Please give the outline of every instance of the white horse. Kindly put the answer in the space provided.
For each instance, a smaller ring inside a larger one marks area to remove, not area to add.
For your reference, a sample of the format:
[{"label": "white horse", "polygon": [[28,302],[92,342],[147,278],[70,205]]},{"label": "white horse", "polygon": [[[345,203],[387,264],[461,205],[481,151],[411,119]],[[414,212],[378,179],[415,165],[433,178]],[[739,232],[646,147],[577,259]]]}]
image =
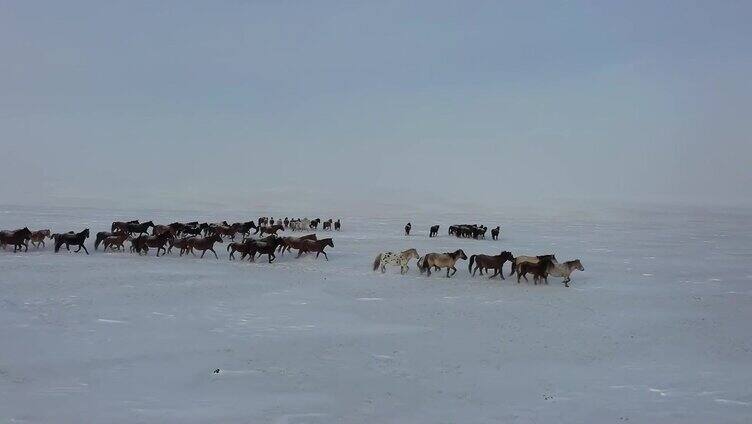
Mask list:
[{"label": "white horse", "polygon": [[565,278],[563,282],[565,287],[569,287],[569,283],[571,280],[570,276],[574,270],[584,271],[584,268],[579,259],[575,259],[577,260],[567,261],[563,263],[558,263],[552,262],[547,271],[549,276],[560,277]]},{"label": "white horse", "polygon": [[375,271],[380,268],[382,273],[386,273],[386,265],[399,266],[401,267],[400,273],[405,274],[409,269],[408,263],[413,258],[419,259],[419,255],[416,249],[412,248],[399,253],[389,252],[383,252],[376,256],[373,265],[373,270]]},{"label": "white horse", "polygon": [[305,219],[290,222],[290,229],[293,231],[305,231],[309,230],[311,221],[307,218],[303,218]]}]

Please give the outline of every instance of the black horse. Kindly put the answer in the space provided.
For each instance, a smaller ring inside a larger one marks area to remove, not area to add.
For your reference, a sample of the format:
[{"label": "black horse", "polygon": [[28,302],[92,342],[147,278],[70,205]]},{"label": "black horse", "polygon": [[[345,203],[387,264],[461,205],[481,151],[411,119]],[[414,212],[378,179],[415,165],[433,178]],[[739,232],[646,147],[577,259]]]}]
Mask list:
[{"label": "black horse", "polygon": [[75,252],[79,252],[83,248],[88,256],[89,253],[84,244],[86,239],[89,237],[89,230],[88,228],[78,233],[71,233],[55,234],[53,238],[54,238],[55,242],[55,247],[54,251],[57,252],[64,243],[69,251],[71,245],[79,247]]}]

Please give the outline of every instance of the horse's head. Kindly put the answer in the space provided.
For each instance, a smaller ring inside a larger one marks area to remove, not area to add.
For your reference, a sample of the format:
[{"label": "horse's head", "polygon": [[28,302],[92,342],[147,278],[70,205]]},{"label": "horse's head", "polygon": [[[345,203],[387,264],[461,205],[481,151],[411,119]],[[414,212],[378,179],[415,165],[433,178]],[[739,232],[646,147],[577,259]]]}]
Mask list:
[{"label": "horse's head", "polygon": [[223,243],[223,240],[220,234],[219,233],[215,233],[209,238],[212,239],[216,242],[221,243]]},{"label": "horse's head", "polygon": [[333,247],[334,247],[334,244],[333,239],[330,238],[322,240],[326,243],[323,244]]},{"label": "horse's head", "polygon": [[577,260],[570,261],[570,268],[576,269],[580,271],[584,271],[584,268],[579,259],[575,259]]},{"label": "horse's head", "polygon": [[503,260],[507,260],[512,261],[514,260],[514,256],[510,253],[512,252],[504,251],[502,251],[500,255]]},{"label": "horse's head", "polygon": [[144,222],[143,225],[145,225],[146,228],[153,227],[154,227],[154,223],[150,220],[151,221]]},{"label": "horse's head", "polygon": [[459,259],[467,260],[468,258],[465,253],[462,249],[457,250],[455,253]]},{"label": "horse's head", "polygon": [[90,235],[90,230],[87,228],[80,233],[80,234],[84,236],[84,238],[88,238]]}]

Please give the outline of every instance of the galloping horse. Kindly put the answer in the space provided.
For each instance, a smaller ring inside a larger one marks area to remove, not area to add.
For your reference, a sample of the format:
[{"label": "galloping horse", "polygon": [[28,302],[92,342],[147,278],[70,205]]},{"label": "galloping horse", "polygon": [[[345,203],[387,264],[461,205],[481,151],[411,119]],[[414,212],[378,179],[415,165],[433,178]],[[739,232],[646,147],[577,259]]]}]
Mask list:
[{"label": "galloping horse", "polygon": [[317,259],[322,252],[328,262],[328,257],[324,250],[326,246],[334,247],[333,238],[325,238],[327,239],[315,240],[304,240],[296,247],[299,251],[297,257],[298,259],[303,253],[316,252],[316,257]]},{"label": "galloping horse", "polygon": [[284,226],[275,224],[276,225],[264,226],[260,227],[256,230],[259,234],[259,236],[263,236],[265,234],[270,234],[275,235],[279,231],[284,231]]},{"label": "galloping horse", "polygon": [[140,220],[134,220],[130,221],[125,221],[127,222],[119,221],[114,221],[111,226],[111,231],[113,234],[116,230],[120,230],[125,231],[128,224],[138,224]]},{"label": "galloping horse", "polygon": [[48,228],[43,230],[38,230],[32,232],[30,237],[31,243],[36,248],[45,247],[44,238],[51,238],[51,232]]},{"label": "galloping horse", "polygon": [[386,273],[386,265],[400,266],[400,273],[405,274],[409,269],[408,263],[413,258],[419,259],[419,255],[416,249],[412,248],[399,253],[387,252],[383,252],[377,255],[373,263],[373,270],[375,271],[380,268],[382,273]]},{"label": "galloping horse", "polygon": [[[427,271],[427,276],[431,277],[431,267],[442,268],[447,268],[447,279],[452,275],[456,274],[457,270],[455,266],[456,262],[461,259],[466,260],[467,256],[463,250],[461,249],[451,253],[429,253],[423,257],[422,261],[419,261],[419,268],[422,273]],[[454,272],[450,275],[450,269]]]},{"label": "galloping horse", "polygon": [[534,277],[534,284],[537,284],[539,280],[543,280],[547,285],[548,283],[547,278],[549,274],[549,269],[555,265],[551,257],[548,255],[545,257],[541,258],[536,262],[524,262],[517,264],[517,273],[518,275],[517,282],[520,283],[520,278],[523,277],[527,280],[526,273],[532,273]]},{"label": "galloping horse", "polygon": [[125,226],[125,231],[132,235],[137,234],[139,235],[147,233],[148,229],[154,226],[153,221],[148,221],[143,223],[127,223]]},{"label": "galloping horse", "polygon": [[0,244],[5,245],[9,244],[13,244],[14,248],[14,252],[20,251],[21,249],[25,247],[24,251],[28,251],[28,245],[26,242],[26,240],[30,239],[32,234],[30,230],[26,227],[12,231],[0,231]]},{"label": "galloping horse", "polygon": [[280,247],[280,251],[283,256],[285,251],[289,251],[293,248],[297,249],[299,244],[305,240],[317,240],[316,233],[298,237],[285,237],[281,238]]},{"label": "galloping horse", "polygon": [[579,259],[575,259],[577,260],[567,261],[560,264],[551,262],[547,270],[548,274],[555,277],[561,277],[565,278],[564,283],[565,287],[569,287],[570,278],[571,274],[574,270],[584,271],[584,268]]},{"label": "galloping horse", "polygon": [[202,258],[207,250],[211,251],[215,254],[215,258],[218,259],[218,256],[216,252],[213,247],[215,242],[223,243],[221,236],[217,234],[212,235],[207,237],[192,237],[188,239],[187,246],[188,251],[192,253],[194,248],[202,251],[201,258]]},{"label": "galloping horse", "polygon": [[[506,261],[514,261],[513,255],[507,251],[502,251],[501,254],[492,256],[486,255],[474,255],[470,256],[468,270],[475,276],[476,271],[480,270],[480,274],[483,275],[483,272],[492,269],[496,272],[488,278],[493,278],[497,275],[501,275],[501,279],[505,279],[502,271],[503,265]],[[474,261],[476,265],[474,269],[473,268]]]},{"label": "galloping horse", "polygon": [[[124,243],[129,237],[127,233],[123,231],[121,231],[107,237],[103,241],[103,250],[110,248],[119,250],[124,249]],[[95,250],[96,248],[96,242],[95,244]]]},{"label": "galloping horse", "polygon": [[[181,256],[188,251],[188,241],[193,237],[187,236],[189,237],[185,237],[177,239],[169,239],[168,244],[167,253],[171,253],[171,249],[174,247],[180,248],[180,256]],[[194,255],[195,257],[195,252]]]},{"label": "galloping horse", "polygon": [[86,239],[89,237],[89,230],[88,228],[78,233],[72,233],[72,232],[60,234],[55,234],[53,237],[55,241],[55,247],[54,251],[57,252],[64,243],[69,251],[71,245],[79,247],[75,252],[79,252],[83,248],[87,256],[89,253],[84,244]]},{"label": "galloping horse", "polygon": [[262,240],[256,241],[254,240],[250,241],[250,248],[249,253],[250,257],[250,261],[255,261],[255,257],[257,253],[261,256],[261,255],[266,254],[268,255],[268,262],[271,263],[276,259],[275,251],[282,242],[280,238],[275,236],[271,236]]},{"label": "galloping horse", "polygon": [[143,235],[136,238],[133,242],[136,251],[140,256],[142,251],[148,256],[149,247],[153,247],[157,248],[156,255],[158,258],[160,250],[163,250],[166,255],[167,249],[165,246],[169,239],[173,239],[174,237],[170,231],[166,231],[157,235],[149,236]]}]

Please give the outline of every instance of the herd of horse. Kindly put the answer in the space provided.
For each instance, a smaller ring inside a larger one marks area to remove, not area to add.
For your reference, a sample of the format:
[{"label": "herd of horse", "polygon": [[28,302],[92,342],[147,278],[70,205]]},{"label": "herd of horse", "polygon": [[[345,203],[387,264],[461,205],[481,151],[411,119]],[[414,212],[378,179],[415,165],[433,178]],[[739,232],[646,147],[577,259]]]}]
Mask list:
[{"label": "herd of horse", "polygon": [[[97,232],[93,248],[97,251],[101,245],[105,251],[125,251],[125,242],[130,242],[130,252],[148,256],[149,249],[156,249],[156,256],[170,254],[173,248],[179,249],[179,256],[201,252],[201,259],[208,250],[218,258],[214,245],[231,239],[226,248],[230,260],[235,260],[235,253],[240,253],[240,260],[254,261],[265,254],[269,263],[273,262],[278,254],[282,255],[294,249],[298,251],[297,258],[309,253],[316,253],[316,259],[321,255],[328,261],[326,247],[334,247],[333,238],[319,239],[315,233],[294,237],[277,235],[281,231],[316,231],[321,224],[323,230],[341,230],[341,221],[301,218],[275,220],[271,217],[262,217],[255,221],[229,223],[225,221],[215,223],[175,222],[165,225],[156,224],[152,221],[141,222],[137,220],[111,222],[110,231]],[[399,266],[402,274],[407,273],[411,259],[416,259],[420,273],[428,275],[445,268],[447,279],[457,273],[456,263],[460,260],[468,260],[468,271],[474,277],[479,271],[480,275],[494,271],[488,278],[500,277],[504,280],[503,267],[507,261],[511,264],[511,276],[517,273],[517,282],[531,274],[535,284],[542,282],[548,284],[548,276],[564,278],[563,283],[567,288],[574,270],[585,270],[579,259],[559,263],[554,255],[516,256],[506,250],[497,255],[476,254],[468,257],[462,249],[451,252],[439,253],[435,252],[420,256],[416,249],[409,249],[401,252],[381,252],[374,260],[372,270],[386,272],[386,266]],[[13,252],[28,251],[30,242],[35,248],[45,248],[45,239],[54,240],[54,251],[58,253],[63,246],[69,251],[72,246],[89,254],[85,244],[90,235],[88,228],[79,232],[53,233],[47,229],[32,231],[26,227],[16,230],[0,231],[0,247],[13,246]],[[482,225],[464,224],[449,226],[449,234],[465,238],[484,238],[488,228]],[[429,237],[437,237],[440,226],[430,226]],[[498,226],[491,230],[492,238],[497,241],[500,230]],[[412,226],[409,222],[404,229],[408,236]],[[236,236],[242,237],[236,242]]]},{"label": "herd of horse", "polygon": [[[584,267],[579,259],[559,263],[554,255],[526,256],[513,256],[511,252],[503,251],[498,255],[489,255],[477,254],[469,257],[468,272],[474,277],[478,271],[481,275],[490,270],[495,271],[488,279],[499,276],[504,280],[503,265],[509,261],[511,265],[511,276],[517,273],[517,282],[521,283],[521,277],[528,281],[527,274],[531,274],[536,285],[540,282],[548,283],[548,276],[562,277],[564,285],[568,287],[571,280],[571,275],[575,270],[584,271]],[[408,273],[410,260],[416,259],[418,268],[421,273],[431,277],[432,271],[438,271],[445,268],[447,272],[445,277],[449,278],[457,272],[456,264],[460,260],[468,260],[468,257],[461,248],[453,252],[437,253],[429,253],[421,257],[415,248],[399,252],[383,252],[377,255],[373,263],[373,271],[380,270],[383,274],[388,266],[399,266],[401,274]]]}]

